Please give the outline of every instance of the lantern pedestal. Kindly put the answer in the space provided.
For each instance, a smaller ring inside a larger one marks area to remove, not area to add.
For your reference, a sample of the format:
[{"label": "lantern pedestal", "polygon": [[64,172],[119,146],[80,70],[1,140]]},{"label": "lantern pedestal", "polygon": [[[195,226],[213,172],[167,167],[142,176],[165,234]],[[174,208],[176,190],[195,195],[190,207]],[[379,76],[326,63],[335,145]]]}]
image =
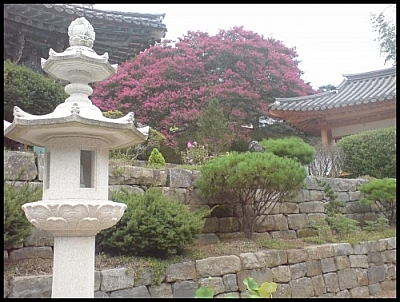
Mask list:
[{"label": "lantern pedestal", "polygon": [[95,256],[95,236],[88,236],[84,237],[54,237],[53,283],[52,286],[52,298],[62,298],[66,297],[77,298],[83,297],[92,298],[94,297],[94,278]]}]

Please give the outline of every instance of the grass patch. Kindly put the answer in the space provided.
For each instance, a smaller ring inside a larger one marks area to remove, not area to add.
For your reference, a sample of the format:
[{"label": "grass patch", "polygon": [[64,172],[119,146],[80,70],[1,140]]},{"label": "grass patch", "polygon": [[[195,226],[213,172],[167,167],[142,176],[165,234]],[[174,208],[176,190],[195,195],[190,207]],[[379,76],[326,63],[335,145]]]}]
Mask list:
[{"label": "grass patch", "polygon": [[333,234],[331,234],[328,236],[318,236],[300,238],[305,242],[318,244],[333,243],[349,243],[353,246],[361,242],[370,241],[375,241],[386,238],[396,237],[396,228],[390,228],[380,231],[367,231],[361,230],[354,232],[350,234],[345,234],[341,236]]},{"label": "grass patch", "polygon": [[297,248],[302,247],[301,242],[302,241],[292,240],[277,239],[267,238],[263,238],[258,240],[258,243],[262,248],[267,249],[275,249],[280,250],[289,249],[293,249]]}]

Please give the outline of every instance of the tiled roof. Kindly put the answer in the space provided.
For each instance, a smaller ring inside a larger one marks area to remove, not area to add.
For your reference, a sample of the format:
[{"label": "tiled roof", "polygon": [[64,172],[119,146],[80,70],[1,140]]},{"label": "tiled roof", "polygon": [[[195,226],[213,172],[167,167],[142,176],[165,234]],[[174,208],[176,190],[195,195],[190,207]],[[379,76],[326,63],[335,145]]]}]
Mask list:
[{"label": "tiled roof", "polygon": [[396,98],[396,67],[355,74],[343,74],[344,79],[341,84],[337,87],[337,90],[325,92],[307,96],[287,98],[276,98],[275,103],[270,106],[270,111],[280,112],[284,111],[299,112],[313,112],[317,113],[325,110],[355,106],[378,102],[389,101]]},{"label": "tiled roof", "polygon": [[[165,16],[165,14],[148,14],[129,12],[108,11],[91,8],[84,6],[65,4],[28,4],[30,5],[22,4],[5,4],[5,14],[18,12],[19,15],[24,16],[30,19],[37,19],[38,21],[47,22],[51,21],[52,24],[62,26],[63,30],[60,28],[55,28],[61,32],[66,33],[71,21],[64,23],[63,19],[56,20],[50,14],[60,13],[66,16],[70,15],[72,20],[73,20],[79,17],[86,17],[90,23],[92,18],[100,19],[105,22],[124,23],[127,25],[140,25],[163,29],[166,31],[166,25],[161,23]],[[40,19],[37,18],[39,10],[44,12],[40,14]],[[49,12],[46,16],[45,12]]]},{"label": "tiled roof", "polygon": [[[56,46],[56,39],[68,41],[68,28],[71,22],[77,18],[81,17],[85,17],[93,27],[96,35],[93,48],[99,55],[108,52],[111,63],[121,63],[159,41],[165,37],[167,30],[166,25],[162,23],[166,14],[147,14],[128,12],[107,11],[95,9],[85,6],[66,4],[4,4],[5,44],[12,44],[13,35],[15,41],[15,34],[22,30],[26,36],[35,41],[36,45],[47,44],[42,47],[48,50],[50,46],[53,50]],[[64,45],[65,49],[69,45]]]}]

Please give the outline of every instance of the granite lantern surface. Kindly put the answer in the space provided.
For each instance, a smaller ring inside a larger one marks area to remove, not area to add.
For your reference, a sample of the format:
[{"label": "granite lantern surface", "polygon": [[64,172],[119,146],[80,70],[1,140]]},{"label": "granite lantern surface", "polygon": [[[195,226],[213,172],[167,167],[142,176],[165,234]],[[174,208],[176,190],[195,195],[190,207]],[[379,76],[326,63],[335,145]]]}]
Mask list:
[{"label": "granite lantern surface", "polygon": [[130,113],[118,119],[105,118],[99,108],[93,105],[89,98],[93,89],[87,84],[105,80],[116,73],[117,65],[111,65],[108,61],[108,54],[97,55],[92,49],[95,38],[95,33],[90,23],[84,17],[73,20],[68,30],[70,45],[63,53],[57,53],[50,48],[48,60],[42,59],[41,65],[44,71],[55,77],[70,82],[64,89],[70,96],[52,112],[44,115],[32,115],[14,106],[14,121],[10,124],[5,124],[4,135],[8,138],[30,146],[45,147],[45,168],[42,200],[22,205],[27,219],[37,228],[51,232],[54,236],[54,252],[52,297],[94,297],[95,235],[100,231],[115,225],[123,215],[126,205],[108,200],[108,178],[109,150],[133,146],[144,142],[148,136],[148,127],[136,128],[134,124],[134,114]]}]

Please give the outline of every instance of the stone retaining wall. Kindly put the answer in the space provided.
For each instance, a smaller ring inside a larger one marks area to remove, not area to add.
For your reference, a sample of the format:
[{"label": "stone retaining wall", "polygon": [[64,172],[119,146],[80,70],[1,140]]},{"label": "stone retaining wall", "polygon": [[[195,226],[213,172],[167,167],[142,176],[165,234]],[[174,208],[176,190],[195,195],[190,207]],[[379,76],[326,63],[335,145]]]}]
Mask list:
[{"label": "stone retaining wall", "polygon": [[[313,290],[308,289],[304,292],[316,292],[311,296],[332,295],[363,295],[367,290],[371,293],[377,287],[374,282],[366,282],[369,270],[375,271],[379,267],[384,270],[385,279],[378,282],[387,287],[395,277],[391,277],[393,268],[391,262],[370,260],[369,257],[386,259],[384,255],[395,252],[395,242],[391,241],[388,251],[379,246],[379,251],[369,250],[371,244],[363,245],[363,252],[354,252],[354,257],[350,257],[351,246],[344,255],[329,252],[331,260],[311,259],[306,258],[304,262],[284,262],[285,256],[274,266],[269,265],[262,267],[259,262],[266,261],[263,255],[254,254],[250,257],[257,267],[253,268],[244,266],[242,257],[230,256],[229,260],[241,265],[230,271],[215,275],[214,282],[219,285],[218,293],[238,291],[230,289],[231,280],[236,280],[236,286],[242,287],[243,276],[254,270],[254,276],[262,276],[261,281],[271,281],[274,274],[301,276],[285,281],[279,281],[282,276],[277,279],[293,298],[298,294],[297,287],[313,285]],[[122,186],[131,191],[142,194],[151,186],[162,187],[165,194],[178,199],[192,209],[214,206],[215,202],[202,199],[195,185],[196,178],[200,175],[199,171],[175,169],[172,165],[163,170],[144,168],[140,161],[137,166],[123,166],[111,161],[109,171],[109,190],[115,190]],[[306,186],[296,197],[277,206],[263,225],[256,230],[254,237],[287,238],[296,238],[304,236],[307,231],[307,221],[314,216],[325,217],[325,204],[328,200],[322,187],[318,185],[315,178],[307,177]],[[197,287],[196,278],[208,278],[195,270],[206,261],[218,261],[226,259],[209,259],[194,263],[181,264],[182,270],[191,272],[190,278],[177,277],[177,280],[166,279],[166,283],[159,286],[149,286],[149,283],[137,285],[132,278],[127,281],[131,287],[115,288],[111,285],[96,286],[96,295],[122,296],[126,294],[132,296],[149,295],[154,298],[158,295],[180,297],[181,293],[185,295],[192,294]],[[43,156],[28,152],[4,151],[4,175],[11,181],[29,181],[31,185],[42,186],[44,163]],[[339,200],[347,202],[343,213],[348,217],[358,220],[362,225],[365,220],[377,219],[379,211],[373,206],[363,206],[359,203],[361,196],[359,186],[367,181],[363,179],[324,179],[331,185]],[[225,203],[223,211],[217,208],[207,220],[203,232],[197,243],[214,243],[223,238],[229,238],[240,235],[237,218],[233,214],[233,206]],[[51,234],[39,230],[33,227],[31,236],[20,245],[4,251],[4,258],[15,260],[27,258],[52,258],[53,239]],[[47,276],[37,277],[18,277],[4,284],[10,296],[29,295],[29,288],[42,288],[40,295],[50,297],[51,285],[51,277]],[[352,277],[356,274],[359,285],[351,293],[352,287],[348,288],[344,286],[327,290],[317,290],[323,282],[332,283],[324,280],[339,280],[341,266],[336,256],[344,256],[350,264],[344,268]],[[323,272],[324,277],[318,277],[311,271],[314,266],[319,267],[328,262],[333,267],[333,261],[338,270]],[[358,267],[350,262],[360,258],[358,255],[364,255],[362,262],[368,259],[368,267]],[[96,285],[107,281],[107,271],[96,273]],[[124,282],[115,277],[109,277],[119,284]],[[111,270],[109,274],[118,274],[119,270]],[[333,245],[328,250],[336,250],[337,246]],[[376,253],[381,256],[369,256],[369,253]],[[288,255],[282,252],[275,252],[277,255]],[[213,265],[209,265],[209,271],[213,272]],[[230,262],[222,266],[231,267]],[[19,288],[27,294],[21,294]],[[377,246],[386,245],[380,242]],[[23,167],[25,172],[19,173]],[[284,264],[287,268],[280,268]],[[280,295],[286,295],[286,291]]]},{"label": "stone retaining wall", "polygon": [[[200,260],[173,264],[168,266],[160,284],[153,284],[150,270],[144,270],[137,272],[124,268],[119,268],[95,272],[94,297],[99,298],[193,298],[195,292],[201,285],[213,287],[217,297],[231,296],[241,297],[245,290],[243,280],[248,277],[254,277],[259,284],[266,281],[278,283],[277,291],[272,297],[292,298],[329,297],[348,297],[355,298],[368,297],[387,290],[394,290],[396,286],[396,237],[375,241],[369,241],[352,246],[347,243],[327,244],[300,249],[282,250],[269,250],[253,253],[245,253],[235,256],[212,257]],[[4,279],[4,298],[51,298],[52,275],[15,277],[9,280]]]},{"label": "stone retaining wall", "polygon": [[[209,208],[213,207],[217,202],[212,200],[209,201],[202,199],[195,185],[196,178],[200,175],[199,171],[177,169],[172,166],[166,169],[151,169],[139,166],[144,162],[138,162],[138,166],[123,166],[110,160],[109,171],[109,189],[114,190],[123,187],[130,191],[142,194],[150,187],[161,187],[165,194],[177,199],[192,209],[197,209],[202,207]],[[292,239],[305,236],[309,231],[306,227],[309,219],[315,217],[325,217],[325,205],[328,200],[323,187],[319,186],[314,177],[307,177],[305,187],[294,199],[278,204],[268,216],[265,222],[255,230],[254,238],[258,236],[274,238],[285,238]],[[343,213],[350,218],[357,219],[362,227],[366,220],[375,220],[379,215],[379,210],[374,206],[364,206],[360,204],[361,193],[358,188],[362,184],[368,181],[364,179],[346,179],[335,178],[326,180],[337,195],[337,199],[345,201],[346,205]],[[30,152],[4,151],[4,174],[10,180],[17,180],[30,181],[31,185],[42,186],[44,163],[43,154],[36,155]],[[234,215],[234,205],[226,203],[220,208],[216,208],[207,219],[202,234],[197,243],[216,243],[222,238],[229,238],[239,235],[239,224],[237,219]],[[36,235],[26,241],[23,246],[17,246],[14,248],[20,248],[24,246],[34,246],[43,241],[40,236]],[[18,172],[24,167],[25,171],[21,176]],[[45,234],[46,240],[49,235]]]}]

